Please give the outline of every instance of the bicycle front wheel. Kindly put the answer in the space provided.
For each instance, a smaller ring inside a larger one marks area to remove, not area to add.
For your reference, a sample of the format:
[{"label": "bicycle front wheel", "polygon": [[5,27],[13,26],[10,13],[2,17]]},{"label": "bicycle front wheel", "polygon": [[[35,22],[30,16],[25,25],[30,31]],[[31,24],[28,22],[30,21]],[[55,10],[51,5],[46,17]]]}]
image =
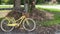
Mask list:
[{"label": "bicycle front wheel", "polygon": [[7,26],[8,23],[12,24],[14,22],[7,20],[9,19],[3,19],[1,22],[1,27],[2,31],[7,32],[9,32],[13,30],[15,28],[11,26]]},{"label": "bicycle front wheel", "polygon": [[32,31],[35,30],[36,26],[36,24],[34,20],[30,18],[26,18],[23,22],[23,28],[28,31]]}]

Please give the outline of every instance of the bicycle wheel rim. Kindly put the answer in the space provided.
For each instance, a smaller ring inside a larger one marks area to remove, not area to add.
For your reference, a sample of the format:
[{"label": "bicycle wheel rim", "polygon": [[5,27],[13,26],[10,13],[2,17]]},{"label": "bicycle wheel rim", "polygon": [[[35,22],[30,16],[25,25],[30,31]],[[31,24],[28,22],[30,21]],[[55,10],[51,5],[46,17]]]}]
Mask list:
[{"label": "bicycle wheel rim", "polygon": [[27,18],[27,20],[29,20],[33,21],[34,26],[33,24],[34,27],[31,29],[27,29],[24,24],[25,24],[25,22],[26,20],[23,21],[23,28],[28,31],[32,31],[35,30],[36,26],[36,24],[34,20],[30,18]]},{"label": "bicycle wheel rim", "polygon": [[9,32],[13,30],[15,28],[13,27],[12,26],[10,30],[8,30],[4,29],[3,26],[3,22],[8,19],[3,19],[1,22],[1,27],[2,31],[7,32]]}]

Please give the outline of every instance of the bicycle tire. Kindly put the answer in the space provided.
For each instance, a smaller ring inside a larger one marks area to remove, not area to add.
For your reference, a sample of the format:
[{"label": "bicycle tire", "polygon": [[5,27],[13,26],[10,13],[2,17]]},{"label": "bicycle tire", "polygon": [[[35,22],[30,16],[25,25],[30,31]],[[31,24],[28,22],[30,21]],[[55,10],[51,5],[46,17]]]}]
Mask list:
[{"label": "bicycle tire", "polygon": [[[15,28],[13,27],[9,26],[12,28],[9,30],[7,30],[3,28],[3,24],[5,20],[10,21],[7,19],[3,19],[1,22],[1,27],[2,31],[7,32],[9,32],[13,30]],[[8,23],[9,23],[9,22],[8,21]],[[6,27],[7,27],[7,26],[6,25]]]},{"label": "bicycle tire", "polygon": [[[23,28],[28,31],[32,31],[35,30],[36,26],[36,24],[34,20],[30,18],[26,18],[23,22]],[[34,24],[32,29],[27,29],[24,24],[26,23],[24,22],[28,20],[31,20],[33,23]]]}]

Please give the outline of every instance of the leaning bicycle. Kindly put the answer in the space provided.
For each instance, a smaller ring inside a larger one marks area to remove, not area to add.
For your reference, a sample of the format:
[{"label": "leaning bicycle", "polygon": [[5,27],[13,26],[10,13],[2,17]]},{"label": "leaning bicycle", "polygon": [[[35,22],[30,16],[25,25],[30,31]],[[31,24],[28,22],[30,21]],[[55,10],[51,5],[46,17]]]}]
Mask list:
[{"label": "leaning bicycle", "polygon": [[[11,31],[16,27],[20,27],[22,25],[24,29],[28,31],[32,31],[35,30],[36,26],[36,24],[34,20],[30,18],[28,18],[24,15],[22,16],[17,20],[15,20],[12,16],[11,18],[7,17],[4,18],[1,22],[1,27],[2,31],[6,32],[10,32]],[[16,22],[20,21],[19,22],[19,23]]]}]

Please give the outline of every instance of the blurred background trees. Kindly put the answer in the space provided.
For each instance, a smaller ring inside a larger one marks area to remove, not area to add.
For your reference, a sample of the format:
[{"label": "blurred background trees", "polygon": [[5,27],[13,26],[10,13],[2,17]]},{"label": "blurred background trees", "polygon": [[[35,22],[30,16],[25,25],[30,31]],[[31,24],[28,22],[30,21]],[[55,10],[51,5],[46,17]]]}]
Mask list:
[{"label": "blurred background trees", "polygon": [[[60,3],[60,0],[36,0],[36,4],[43,4],[51,2],[53,3],[56,2]],[[13,0],[0,0],[0,4],[8,4],[6,5],[10,4],[13,4]],[[21,4],[23,5],[24,4],[24,0],[21,0]]]},{"label": "blurred background trees", "polygon": [[13,4],[13,0],[0,0],[0,4]]},{"label": "blurred background trees", "polygon": [[1,0],[0,0],[0,4],[1,4]]}]

